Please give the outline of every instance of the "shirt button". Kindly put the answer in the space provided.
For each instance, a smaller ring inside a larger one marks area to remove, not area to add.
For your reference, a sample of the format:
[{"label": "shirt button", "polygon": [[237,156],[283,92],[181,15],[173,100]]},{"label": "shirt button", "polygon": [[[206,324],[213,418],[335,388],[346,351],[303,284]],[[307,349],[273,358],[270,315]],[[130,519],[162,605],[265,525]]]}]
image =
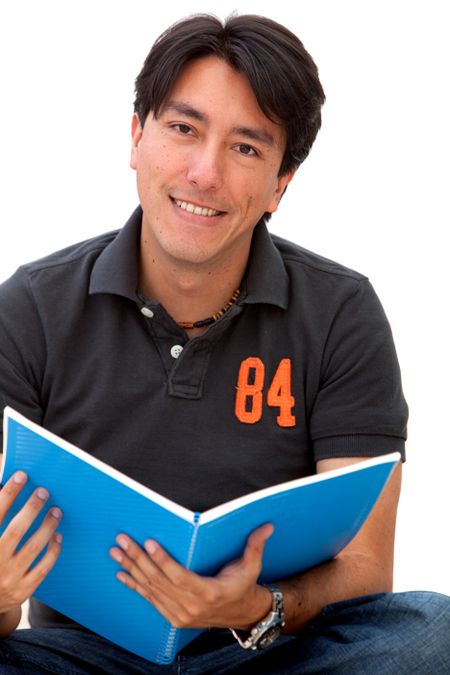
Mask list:
[{"label": "shirt button", "polygon": [[141,313],[148,318],[153,318],[154,316],[154,312],[149,308],[145,306],[141,308]]},{"label": "shirt button", "polygon": [[170,352],[171,356],[176,359],[178,358],[183,350],[183,347],[180,345],[175,345],[171,347]]}]

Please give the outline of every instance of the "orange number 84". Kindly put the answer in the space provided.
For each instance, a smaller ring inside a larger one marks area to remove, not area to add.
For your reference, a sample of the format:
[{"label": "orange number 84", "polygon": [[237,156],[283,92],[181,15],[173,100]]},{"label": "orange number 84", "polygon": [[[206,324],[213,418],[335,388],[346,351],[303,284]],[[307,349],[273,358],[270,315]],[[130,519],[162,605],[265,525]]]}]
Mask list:
[{"label": "orange number 84", "polygon": [[[249,357],[242,362],[239,370],[235,406],[236,417],[244,424],[253,424],[261,420],[263,409],[263,392],[265,376],[265,367],[263,361],[257,357]],[[291,427],[296,425],[296,419],[292,412],[295,403],[295,399],[291,391],[291,361],[288,357],[280,361],[274,377],[267,392],[267,404],[271,407],[279,407],[279,413],[277,420],[277,424],[282,427]]]}]

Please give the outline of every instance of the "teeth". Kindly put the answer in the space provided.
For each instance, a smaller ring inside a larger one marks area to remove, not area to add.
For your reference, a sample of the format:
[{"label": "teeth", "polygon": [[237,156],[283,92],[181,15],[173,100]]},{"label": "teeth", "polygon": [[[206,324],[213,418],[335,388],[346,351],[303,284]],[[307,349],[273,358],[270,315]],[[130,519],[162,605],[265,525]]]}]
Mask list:
[{"label": "teeth", "polygon": [[208,208],[198,206],[194,204],[183,201],[178,200],[174,200],[177,205],[184,210],[190,213],[197,215],[205,216],[210,217],[214,216],[219,215],[220,211],[218,211]]}]

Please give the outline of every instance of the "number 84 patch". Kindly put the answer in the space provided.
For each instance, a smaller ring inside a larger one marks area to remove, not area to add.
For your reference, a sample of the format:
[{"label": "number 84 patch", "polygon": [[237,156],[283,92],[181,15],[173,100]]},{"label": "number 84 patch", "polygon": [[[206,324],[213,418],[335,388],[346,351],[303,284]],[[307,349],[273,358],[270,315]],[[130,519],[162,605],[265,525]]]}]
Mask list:
[{"label": "number 84 patch", "polygon": [[[265,386],[265,365],[259,357],[249,357],[241,362],[236,389],[235,414],[239,421],[246,424],[255,424],[261,419],[263,412],[263,394]],[[276,419],[278,425],[282,427],[293,427],[296,423],[296,417],[291,413],[296,402],[291,389],[291,359],[285,358],[280,361],[273,378],[267,390],[266,402],[269,407],[279,408],[279,413]]]}]

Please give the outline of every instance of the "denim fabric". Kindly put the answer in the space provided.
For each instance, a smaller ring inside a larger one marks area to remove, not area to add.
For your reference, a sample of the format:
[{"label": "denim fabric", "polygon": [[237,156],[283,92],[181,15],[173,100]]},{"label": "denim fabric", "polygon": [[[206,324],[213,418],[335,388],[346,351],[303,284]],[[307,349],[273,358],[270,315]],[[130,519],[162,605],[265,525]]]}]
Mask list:
[{"label": "denim fabric", "polygon": [[298,636],[281,636],[270,649],[259,652],[247,651],[239,647],[228,631],[216,630],[204,633],[181,651],[171,665],[159,666],[134,655],[90,632],[72,629],[23,629],[0,641],[0,674],[41,675],[51,673],[61,675],[133,675],[137,674],[156,675],[256,674],[299,675],[402,675],[450,675],[450,597],[425,591],[367,596],[327,606],[310,626]]}]

